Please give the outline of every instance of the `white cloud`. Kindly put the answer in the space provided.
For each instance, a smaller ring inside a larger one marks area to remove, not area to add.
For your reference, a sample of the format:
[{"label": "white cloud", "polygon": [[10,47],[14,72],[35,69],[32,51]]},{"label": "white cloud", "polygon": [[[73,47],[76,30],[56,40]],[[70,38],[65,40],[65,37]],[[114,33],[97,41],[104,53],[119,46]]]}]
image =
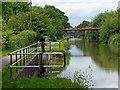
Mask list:
[{"label": "white cloud", "polygon": [[53,5],[66,13],[66,14],[69,18],[70,19],[69,21],[73,27],[74,26],[77,25],[84,20],[89,20],[93,18],[98,14],[107,10],[109,11],[113,10],[117,10],[116,9],[118,5],[118,1],[120,0],[99,0],[101,1],[95,0],[83,0],[85,1],[81,0],[34,0],[32,1],[33,5],[41,6],[44,7],[46,5]]}]

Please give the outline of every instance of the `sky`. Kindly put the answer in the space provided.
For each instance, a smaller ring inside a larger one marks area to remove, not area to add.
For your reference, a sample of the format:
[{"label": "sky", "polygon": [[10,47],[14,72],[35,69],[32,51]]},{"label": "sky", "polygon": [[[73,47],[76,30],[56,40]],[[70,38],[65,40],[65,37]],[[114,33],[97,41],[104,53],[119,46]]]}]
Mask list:
[{"label": "sky", "polygon": [[100,13],[104,12],[108,10],[109,11],[113,10],[113,11],[117,9],[118,5],[118,3],[120,0],[32,0],[32,5],[35,6],[39,6],[44,7],[46,5],[53,5],[57,8],[66,13],[67,14],[64,14],[68,16],[70,25],[74,27],[78,25],[83,21],[86,20],[90,21],[96,16]]}]

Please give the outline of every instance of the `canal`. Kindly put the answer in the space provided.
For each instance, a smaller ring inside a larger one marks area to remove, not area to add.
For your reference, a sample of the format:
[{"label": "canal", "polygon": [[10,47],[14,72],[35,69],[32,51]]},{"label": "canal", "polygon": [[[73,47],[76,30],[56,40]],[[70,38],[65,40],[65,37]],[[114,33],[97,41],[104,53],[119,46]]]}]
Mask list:
[{"label": "canal", "polygon": [[69,63],[66,68],[66,69],[61,72],[57,77],[62,77],[67,78],[73,80],[74,76],[74,75],[76,72],[88,74],[92,79],[91,84],[94,85],[93,88],[118,88],[118,59],[119,55],[118,54],[113,52],[112,50],[108,45],[100,43],[90,42],[75,38],[71,38],[69,41],[71,45],[71,49],[70,47],[69,52],[71,53],[71,57]]}]

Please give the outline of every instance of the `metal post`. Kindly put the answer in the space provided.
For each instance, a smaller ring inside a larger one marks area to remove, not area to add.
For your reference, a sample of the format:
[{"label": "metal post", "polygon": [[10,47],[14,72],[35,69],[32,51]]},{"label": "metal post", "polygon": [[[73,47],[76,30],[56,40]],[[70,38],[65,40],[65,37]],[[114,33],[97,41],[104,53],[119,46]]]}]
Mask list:
[{"label": "metal post", "polygon": [[[10,55],[10,65],[12,65],[12,55]],[[12,66],[10,69],[10,76],[12,79]]]},{"label": "metal post", "polygon": [[50,52],[51,50],[51,42],[49,43],[50,45]]},{"label": "metal post", "polygon": [[42,77],[42,57],[43,53],[41,53],[41,55],[40,60],[41,58],[40,67],[40,77]]},{"label": "metal post", "polygon": [[60,47],[60,40],[59,42],[59,49]]},{"label": "metal post", "polygon": [[[20,51],[20,60],[21,58],[21,49]],[[20,67],[22,64],[21,63],[21,59],[20,62]]]},{"label": "metal post", "polygon": [[[16,63],[17,61],[17,51],[16,53]],[[16,74],[17,72],[17,68],[16,69]],[[17,62],[16,65],[17,66]]]},{"label": "metal post", "polygon": [[[27,53],[26,55],[26,61],[27,59]],[[26,49],[26,54],[27,52],[27,47]]]},{"label": "metal post", "polygon": [[[25,66],[25,55],[23,55],[23,62]],[[25,49],[23,49],[23,53],[25,53]]]},{"label": "metal post", "polygon": [[63,53],[64,57],[64,68],[66,65],[66,57],[65,53]]},{"label": "metal post", "polygon": [[[28,48],[28,54],[29,52],[29,46]],[[27,57],[30,58],[30,55]]]},{"label": "metal post", "polygon": [[29,46],[28,48],[28,54],[29,52]]},{"label": "metal post", "polygon": [[36,44],[36,53],[37,51],[37,45],[39,44]]},{"label": "metal post", "polygon": [[42,52],[45,52],[45,48],[44,41],[45,43],[45,38],[42,38]]},{"label": "metal post", "polygon": [[42,67],[42,57],[43,53],[41,53],[41,60],[40,67]]}]

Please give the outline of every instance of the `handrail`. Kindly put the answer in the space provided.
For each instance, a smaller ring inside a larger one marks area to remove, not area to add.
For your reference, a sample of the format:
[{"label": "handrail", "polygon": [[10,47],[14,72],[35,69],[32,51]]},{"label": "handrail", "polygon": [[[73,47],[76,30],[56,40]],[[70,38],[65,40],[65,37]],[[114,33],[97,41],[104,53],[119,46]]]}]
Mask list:
[{"label": "handrail", "polygon": [[[37,43],[34,43],[30,45],[15,51],[8,54],[9,56],[10,54],[10,64],[9,69],[10,67],[10,72],[11,74],[10,74],[12,78],[12,71],[13,71],[12,68],[16,68],[16,74],[18,72],[17,68],[28,68],[26,67],[31,68],[40,68],[45,66],[42,64],[38,65],[40,66],[26,66],[26,62],[29,55],[40,55],[41,60],[41,64],[42,63],[42,55],[47,54],[47,55],[62,54],[64,55],[64,67],[66,65],[65,54],[64,52],[51,52],[51,46],[51,42],[45,42],[43,43],[47,43],[49,44],[46,44],[50,46],[50,52],[37,52],[37,48],[38,50],[39,48],[37,46],[33,47],[31,46],[38,45],[43,42],[35,42]],[[60,47],[60,42],[65,39],[61,39],[63,40],[59,40],[58,42],[54,42],[54,44],[59,43],[59,49]],[[13,61],[13,57],[15,54],[16,58],[14,59],[17,61],[13,62],[11,61]],[[24,65],[23,67],[21,63],[22,61],[23,59],[23,65]],[[16,63],[20,62],[20,66],[18,66],[18,64]],[[56,67],[53,65],[51,66],[49,67]],[[20,58],[18,57],[17,56],[20,56]],[[33,51],[35,51],[36,49],[36,52]]]},{"label": "handrail", "polygon": [[38,44],[38,43],[38,42],[25,47],[15,51],[8,54],[9,55],[13,54],[14,53],[18,52],[22,50],[32,46]]}]

